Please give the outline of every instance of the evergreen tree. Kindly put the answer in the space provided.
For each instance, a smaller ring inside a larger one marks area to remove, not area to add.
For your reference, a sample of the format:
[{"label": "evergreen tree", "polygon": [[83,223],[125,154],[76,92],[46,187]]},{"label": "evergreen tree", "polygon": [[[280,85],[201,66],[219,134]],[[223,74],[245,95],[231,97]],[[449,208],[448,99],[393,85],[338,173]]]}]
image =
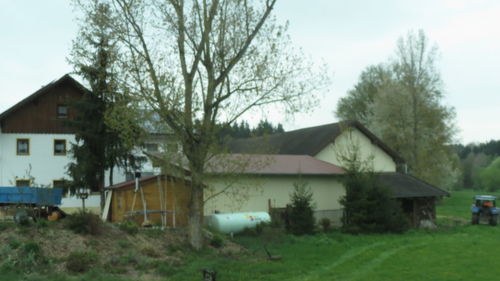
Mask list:
[{"label": "evergreen tree", "polygon": [[[71,104],[77,115],[74,120],[67,120],[66,125],[74,130],[77,143],[72,146],[71,151],[75,162],[68,164],[68,174],[74,179],[70,189],[74,194],[76,188],[86,188],[93,191],[101,191],[101,199],[104,199],[103,194],[105,171],[109,170],[109,182],[113,185],[113,168],[120,167],[136,166],[137,160],[131,152],[131,146],[123,143],[120,137],[120,133],[106,124],[105,117],[107,113],[115,103],[124,101],[124,97],[118,94],[115,78],[117,57],[118,51],[115,46],[116,37],[110,27],[110,23],[113,19],[109,4],[95,0],[90,2],[89,1],[85,21],[93,23],[89,25],[82,25],[77,38],[73,43],[72,56],[70,60],[74,67],[76,73],[82,77],[90,87],[90,91],[85,94],[83,98]],[[104,200],[100,200],[103,205]]]},{"label": "evergreen tree", "polygon": [[225,126],[219,126],[218,131],[218,137],[222,142],[225,137],[237,138],[242,138],[257,137],[266,135],[270,135],[284,132],[283,126],[279,123],[275,126],[267,120],[261,120],[255,128],[251,128],[247,121],[242,121],[239,123],[234,122],[232,126],[227,125]]},{"label": "evergreen tree", "polygon": [[348,233],[358,234],[359,233],[380,233],[389,232],[400,233],[404,232],[408,229],[409,225],[400,205],[397,201],[391,198],[391,194],[389,190],[378,182],[375,174],[371,173],[363,173],[355,171],[351,171],[344,177],[344,183],[346,194],[339,200],[345,209],[342,218],[342,230]]},{"label": "evergreen tree", "polygon": [[313,194],[308,185],[306,181],[300,180],[294,184],[294,192],[290,195],[291,203],[291,207],[288,214],[288,221],[287,230],[291,233],[297,235],[310,234],[314,234],[314,228],[315,222],[313,210],[313,203],[312,198]]}]

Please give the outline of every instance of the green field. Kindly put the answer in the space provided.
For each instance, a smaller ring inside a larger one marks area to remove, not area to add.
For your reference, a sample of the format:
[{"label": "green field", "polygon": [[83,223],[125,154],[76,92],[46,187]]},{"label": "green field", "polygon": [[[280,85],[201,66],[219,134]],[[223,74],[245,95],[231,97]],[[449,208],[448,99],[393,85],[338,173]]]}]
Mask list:
[{"label": "green field", "polygon": [[[190,281],[201,280],[201,269],[206,268],[218,271],[218,281],[283,280],[307,280],[311,281],[330,280],[409,280],[498,280],[500,276],[500,227],[491,227],[485,224],[473,226],[468,224],[464,225],[450,223],[450,219],[440,219],[440,228],[436,230],[414,230],[402,235],[346,235],[335,231],[312,236],[296,237],[285,234],[267,245],[273,254],[282,256],[281,261],[268,261],[262,248],[262,238],[248,237],[239,237],[235,239],[249,250],[246,255],[228,256],[212,251],[188,254],[188,261],[182,266],[164,269],[164,278],[155,278],[143,275],[142,280],[182,280]],[[469,210],[474,192],[453,192],[452,198],[445,198],[438,208],[438,215],[469,218]],[[69,277],[58,276],[42,277],[34,275],[23,280],[127,280],[118,278],[113,279],[97,271],[85,275]],[[18,275],[4,275],[1,280],[17,280]]]}]

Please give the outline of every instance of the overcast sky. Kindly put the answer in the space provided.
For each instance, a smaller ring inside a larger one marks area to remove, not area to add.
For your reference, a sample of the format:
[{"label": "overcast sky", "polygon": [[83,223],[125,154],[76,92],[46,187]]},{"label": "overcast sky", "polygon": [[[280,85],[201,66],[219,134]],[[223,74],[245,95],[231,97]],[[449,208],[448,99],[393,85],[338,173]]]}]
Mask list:
[{"label": "overcast sky", "polygon": [[[292,120],[275,119],[270,121],[284,123],[286,130],[323,124],[336,121],[333,113],[337,102],[357,81],[359,75],[366,66],[386,61],[393,54],[397,39],[411,30],[423,29],[431,41],[438,45],[440,56],[438,64],[445,86],[445,104],[454,107],[457,113],[456,124],[460,131],[457,136],[458,141],[465,143],[500,139],[499,121],[500,97],[500,78],[498,69],[500,65],[500,0],[422,0],[418,1],[386,0],[381,1],[341,0],[280,0],[274,12],[280,21],[289,21],[292,41],[315,61],[327,63],[333,75],[331,87],[324,96],[320,106],[312,114],[298,115]],[[68,0],[0,0],[0,113],[41,87],[71,71],[66,59],[77,30],[72,9]]]}]

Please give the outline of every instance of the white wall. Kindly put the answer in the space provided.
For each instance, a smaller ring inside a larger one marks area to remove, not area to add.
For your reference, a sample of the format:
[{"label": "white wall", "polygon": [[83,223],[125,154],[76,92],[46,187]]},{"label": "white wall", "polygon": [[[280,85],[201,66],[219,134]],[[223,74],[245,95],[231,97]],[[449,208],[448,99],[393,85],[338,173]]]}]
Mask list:
[{"label": "white wall", "polygon": [[[54,155],[54,139],[63,139],[67,140],[66,147],[68,150],[71,142],[74,142],[74,135],[70,134],[0,134],[0,186],[11,186],[15,185],[16,176],[20,179],[28,179],[29,175],[34,176],[36,185],[52,186],[53,180],[69,179],[66,173],[66,167],[70,160],[69,155]],[[16,140],[19,138],[25,138],[30,140],[29,155],[17,155]]]},{"label": "white wall", "polygon": [[[238,179],[225,178],[222,176],[213,178],[207,181],[209,188],[205,190],[204,195],[206,199],[213,194],[218,193],[227,187],[232,186],[227,191],[207,201],[205,205],[205,214],[208,215],[217,211],[224,213],[241,212],[257,212],[262,211],[267,212],[269,209],[269,200],[271,200],[271,205],[276,208],[283,208],[290,203],[290,196],[294,189],[294,185],[299,179],[297,175],[290,176],[262,176],[253,178],[249,177],[238,177]],[[335,210],[343,208],[338,201],[341,196],[345,195],[345,190],[338,177],[332,176],[302,176],[302,180],[307,182],[313,193],[313,199],[316,211]]]},{"label": "white wall", "polygon": [[343,164],[339,156],[347,153],[347,150],[352,149],[353,145],[359,147],[359,153],[363,160],[369,160],[372,170],[378,172],[396,172],[396,163],[388,154],[377,145],[371,142],[369,138],[356,128],[351,128],[351,130],[347,130],[337,137],[334,143],[329,144],[315,156],[315,158],[340,166]]}]

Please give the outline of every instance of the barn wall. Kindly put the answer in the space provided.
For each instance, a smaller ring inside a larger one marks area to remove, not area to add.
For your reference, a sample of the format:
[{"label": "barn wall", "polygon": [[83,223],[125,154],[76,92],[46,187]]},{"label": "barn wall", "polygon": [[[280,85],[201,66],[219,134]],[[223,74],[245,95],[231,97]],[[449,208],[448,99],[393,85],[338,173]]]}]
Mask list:
[{"label": "barn wall", "polygon": [[372,170],[376,172],[392,172],[396,171],[396,164],[389,154],[388,154],[377,145],[373,143],[368,137],[356,128],[352,128],[344,132],[336,138],[335,142],[328,145],[316,155],[314,157],[323,161],[331,163],[335,165],[342,166],[342,162],[338,156],[346,153],[348,149],[352,149],[354,145],[358,147],[361,158],[370,161],[372,165]]},{"label": "barn wall", "polygon": [[[269,211],[269,201],[273,208],[283,208],[290,203],[290,195],[294,189],[294,183],[299,181],[299,175],[292,175],[290,176],[273,176],[249,177],[225,178],[221,176],[212,178],[208,183],[209,188],[205,190],[205,199],[212,195],[220,192],[225,188],[230,187],[227,191],[207,201],[205,205],[205,215],[209,215],[217,211],[224,213],[235,212],[242,212]],[[302,180],[307,182],[313,193],[313,199],[317,218],[327,217],[333,220],[338,220],[338,214],[342,207],[338,201],[340,197],[345,194],[345,190],[342,184],[338,178],[329,176],[302,176]]]},{"label": "barn wall", "polygon": [[[166,209],[170,211],[176,210],[175,221],[175,226],[186,226],[188,222],[188,217],[187,213],[189,204],[189,200],[191,192],[189,185],[178,179],[170,178],[166,179],[162,178],[160,185],[167,203]],[[133,205],[135,190],[134,184],[118,189],[113,190],[113,194],[111,208],[111,221],[116,222],[121,222],[127,219],[128,212],[133,211],[141,211],[144,209],[142,204],[141,193],[137,191],[134,207]],[[145,198],[147,210],[161,210],[160,195],[160,191],[156,177],[155,179],[141,184]],[[161,213],[148,214],[148,219],[151,223],[161,225]],[[131,220],[135,221],[138,225],[142,225],[144,218],[143,214],[130,216]],[[167,226],[174,227],[174,213],[167,213]]]}]

